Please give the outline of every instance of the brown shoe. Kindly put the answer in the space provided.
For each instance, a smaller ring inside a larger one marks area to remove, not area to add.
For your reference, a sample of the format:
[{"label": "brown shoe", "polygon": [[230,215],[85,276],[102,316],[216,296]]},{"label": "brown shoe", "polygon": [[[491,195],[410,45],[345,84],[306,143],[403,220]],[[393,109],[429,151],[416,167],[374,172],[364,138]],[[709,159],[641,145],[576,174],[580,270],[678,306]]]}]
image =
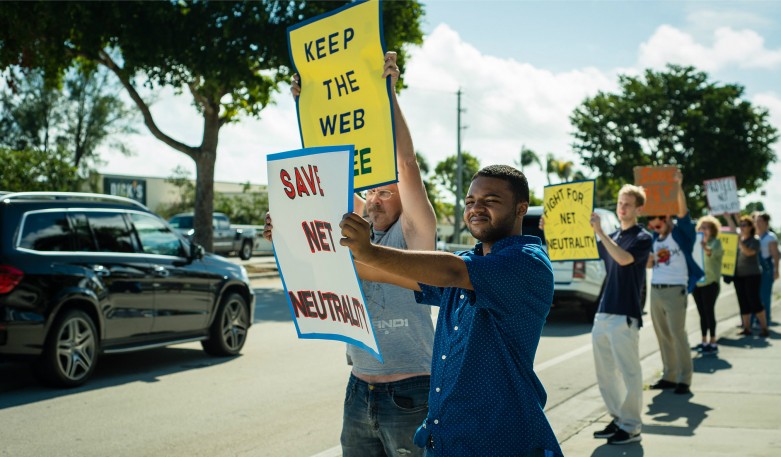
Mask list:
[{"label": "brown shoe", "polygon": [[761,330],[760,335],[761,337],[766,338],[770,336],[769,331],[767,328]]},{"label": "brown shoe", "polygon": [[752,334],[752,333],[751,329],[747,328],[743,328],[743,330],[738,333],[738,335],[747,336],[751,336]]}]

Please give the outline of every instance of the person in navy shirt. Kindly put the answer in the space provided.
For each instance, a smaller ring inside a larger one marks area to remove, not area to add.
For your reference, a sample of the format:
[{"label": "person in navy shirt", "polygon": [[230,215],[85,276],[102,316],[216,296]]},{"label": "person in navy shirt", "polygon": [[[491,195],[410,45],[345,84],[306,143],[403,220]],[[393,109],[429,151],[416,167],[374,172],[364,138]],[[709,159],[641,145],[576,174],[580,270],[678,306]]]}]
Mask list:
[{"label": "person in navy shirt", "polygon": [[553,296],[553,278],[552,267],[538,237],[521,235],[522,220],[529,206],[528,183],[523,173],[509,166],[493,165],[482,169],[474,175],[465,202],[464,223],[479,242],[473,249],[455,254],[444,252],[407,251],[370,244],[370,224],[355,213],[346,214],[341,223],[342,235],[341,244],[350,248],[360,275],[415,290],[418,302],[440,307],[435,337],[428,416],[415,435],[415,444],[425,448],[428,456],[562,456],[561,449],[544,413],[546,392],[533,370],[535,354]]},{"label": "person in navy shirt", "polygon": [[591,226],[600,239],[598,246],[600,258],[604,260],[606,271],[604,290],[595,317],[592,330],[592,346],[599,389],[612,420],[604,429],[594,432],[594,438],[606,438],[609,444],[626,444],[641,441],[641,426],[643,381],[639,353],[639,330],[642,325],[642,302],[641,290],[646,280],[646,263],[652,248],[652,235],[638,225],[638,219],[645,201],[645,193],[642,188],[626,184],[619,192],[615,211],[621,224],[620,229],[608,235],[604,232],[598,213],[592,213]]}]

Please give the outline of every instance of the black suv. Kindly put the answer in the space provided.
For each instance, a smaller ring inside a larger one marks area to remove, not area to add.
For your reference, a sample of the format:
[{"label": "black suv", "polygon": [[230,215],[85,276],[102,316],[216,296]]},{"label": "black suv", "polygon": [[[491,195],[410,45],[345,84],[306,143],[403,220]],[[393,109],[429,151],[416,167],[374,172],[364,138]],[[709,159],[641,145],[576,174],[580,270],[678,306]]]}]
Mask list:
[{"label": "black suv", "polygon": [[61,386],[82,385],[94,371],[99,355],[139,350],[199,340],[207,353],[219,356],[237,355],[243,347],[254,313],[254,296],[245,268],[204,252],[202,247],[184,239],[144,206],[127,198],[95,194],[22,192],[0,194],[0,356],[26,356],[35,358],[35,370],[46,383]]}]

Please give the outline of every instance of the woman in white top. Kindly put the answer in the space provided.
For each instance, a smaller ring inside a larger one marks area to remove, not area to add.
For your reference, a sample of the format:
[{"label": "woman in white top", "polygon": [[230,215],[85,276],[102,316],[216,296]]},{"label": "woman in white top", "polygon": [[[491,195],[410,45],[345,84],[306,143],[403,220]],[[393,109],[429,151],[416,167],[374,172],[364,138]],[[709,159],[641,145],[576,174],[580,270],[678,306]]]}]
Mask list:
[{"label": "woman in white top", "polygon": [[773,281],[779,278],[779,259],[781,258],[778,247],[778,239],[774,232],[769,230],[769,225],[770,215],[764,212],[754,213],[754,220],[756,229],[760,242],[760,262],[762,269],[762,276],[760,288],[760,296],[765,312],[768,325],[771,321],[772,289]]}]

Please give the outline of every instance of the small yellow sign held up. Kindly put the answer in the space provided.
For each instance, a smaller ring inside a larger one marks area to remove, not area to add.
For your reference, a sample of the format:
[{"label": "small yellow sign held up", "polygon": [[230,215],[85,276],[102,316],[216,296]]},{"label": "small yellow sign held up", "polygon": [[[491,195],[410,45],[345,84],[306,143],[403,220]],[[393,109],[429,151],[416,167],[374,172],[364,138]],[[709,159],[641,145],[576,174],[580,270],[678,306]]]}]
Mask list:
[{"label": "small yellow sign held up", "polygon": [[594,208],[595,180],[586,181],[572,182],[544,187],[544,206],[543,215],[545,219],[544,229],[549,258],[553,261],[599,259],[596,237],[589,221]]},{"label": "small yellow sign held up", "polygon": [[381,31],[381,13],[379,0],[352,3],[352,4],[288,28],[289,49],[295,70],[301,77],[301,94],[297,101],[298,117],[303,147],[354,145],[353,176],[356,191],[397,181],[392,111],[388,78],[383,79],[384,52]]},{"label": "small yellow sign held up", "polygon": [[735,233],[725,232],[719,233],[718,238],[721,242],[724,253],[722,263],[721,274],[729,276],[734,276],[736,267],[737,255],[738,251],[739,235]]}]

